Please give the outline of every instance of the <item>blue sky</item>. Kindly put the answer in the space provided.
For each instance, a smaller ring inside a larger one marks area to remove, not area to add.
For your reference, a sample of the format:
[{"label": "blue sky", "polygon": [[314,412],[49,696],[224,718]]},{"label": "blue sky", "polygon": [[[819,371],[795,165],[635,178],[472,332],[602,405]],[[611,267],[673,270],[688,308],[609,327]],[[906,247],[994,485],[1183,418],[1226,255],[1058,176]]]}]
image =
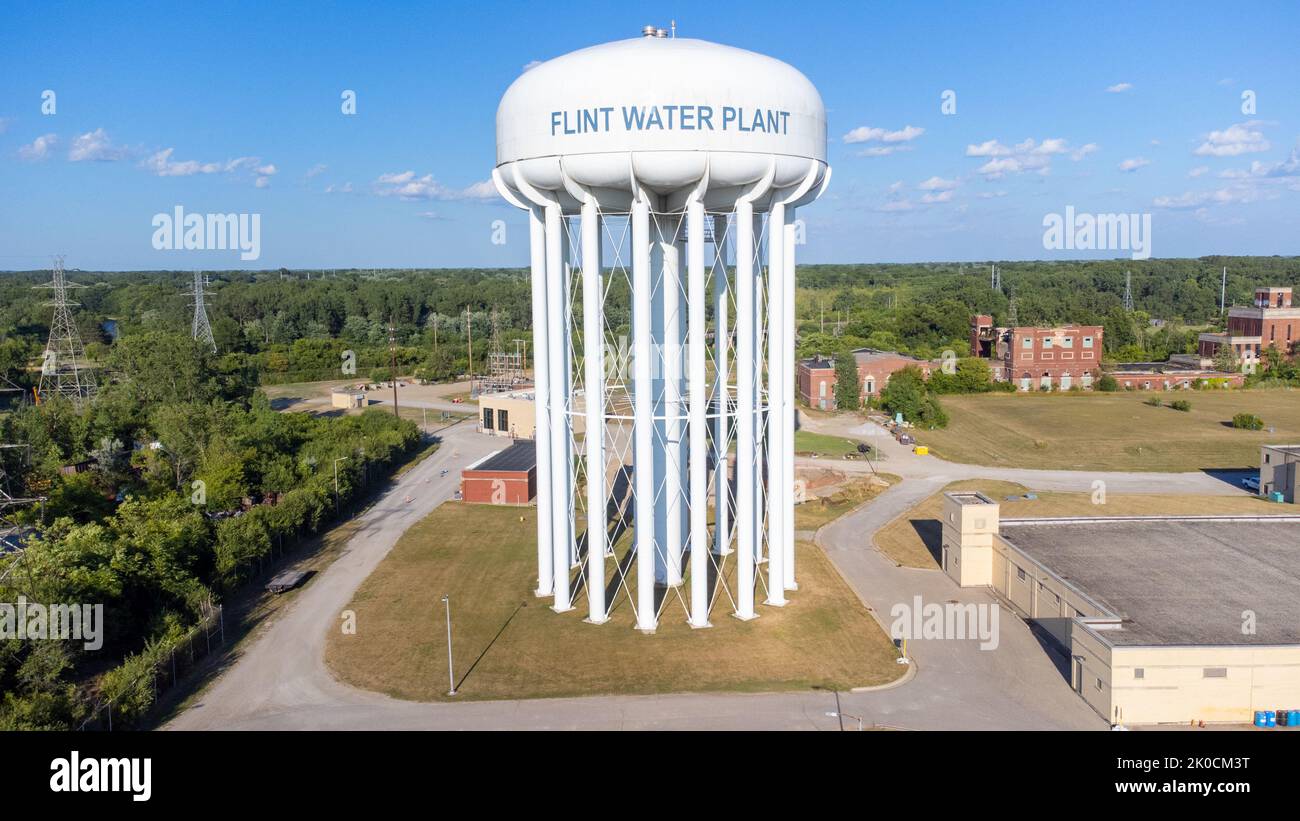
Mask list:
[{"label": "blue sky", "polygon": [[[0,56],[0,270],[45,267],[52,253],[66,253],[68,267],[89,269],[447,266],[520,266],[528,260],[523,215],[482,192],[494,160],[494,115],[499,96],[527,64],[676,20],[679,34],[769,53],[801,69],[820,90],[828,110],[833,183],[825,198],[802,212],[810,230],[802,261],[853,262],[1084,257],[1086,252],[1046,251],[1042,243],[1044,214],[1062,211],[1151,213],[1154,256],[1300,253],[1300,48],[1300,7],[1293,3],[1044,4],[1040,3],[554,3],[23,3],[6,7]],[[180,204],[189,212],[250,212],[262,214],[262,258],[243,263],[231,252],[167,252],[153,249],[151,218]],[[506,245],[491,244],[491,223],[501,218],[510,228]],[[413,179],[415,198],[397,196],[390,179]],[[344,88],[357,94],[356,116],[339,111]],[[956,114],[941,113],[943,91],[956,92]],[[56,113],[42,114],[42,91],[55,91]],[[1254,94],[1255,113],[1242,112],[1244,91]]]}]

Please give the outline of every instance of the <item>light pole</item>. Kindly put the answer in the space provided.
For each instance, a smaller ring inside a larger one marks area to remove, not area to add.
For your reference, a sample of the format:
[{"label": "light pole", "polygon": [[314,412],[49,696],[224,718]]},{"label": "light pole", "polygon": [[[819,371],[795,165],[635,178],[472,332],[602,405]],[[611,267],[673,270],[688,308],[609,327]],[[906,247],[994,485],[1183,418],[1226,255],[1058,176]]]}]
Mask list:
[{"label": "light pole", "polygon": [[338,462],[347,460],[350,457],[338,457],[333,460],[334,482],[334,488],[336,504],[336,518],[339,514],[339,499],[338,476]]},{"label": "light pole", "polygon": [[452,656],[452,640],[450,610],[449,595],[442,595],[442,601],[446,608],[446,618],[447,638],[448,658],[449,690],[447,696],[455,696],[457,693],[455,686]]}]

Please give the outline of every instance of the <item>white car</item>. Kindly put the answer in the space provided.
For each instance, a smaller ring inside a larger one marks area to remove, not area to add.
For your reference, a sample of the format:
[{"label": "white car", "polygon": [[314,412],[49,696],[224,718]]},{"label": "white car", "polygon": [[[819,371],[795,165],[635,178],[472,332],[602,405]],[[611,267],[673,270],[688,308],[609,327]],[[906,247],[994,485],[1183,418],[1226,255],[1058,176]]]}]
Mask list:
[{"label": "white car", "polygon": [[1244,489],[1257,493],[1259,492],[1260,486],[1260,482],[1258,477],[1250,476],[1242,479],[1241,484]]}]

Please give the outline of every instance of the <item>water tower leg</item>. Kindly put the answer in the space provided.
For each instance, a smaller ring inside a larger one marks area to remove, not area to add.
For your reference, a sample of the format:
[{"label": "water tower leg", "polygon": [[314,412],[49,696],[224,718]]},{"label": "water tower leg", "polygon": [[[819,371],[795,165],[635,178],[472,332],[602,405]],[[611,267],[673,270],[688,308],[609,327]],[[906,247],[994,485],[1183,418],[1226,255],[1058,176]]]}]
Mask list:
[{"label": "water tower leg", "polygon": [[731,551],[731,497],[728,449],[730,405],[728,384],[730,376],[729,362],[730,300],[725,242],[728,220],[724,214],[713,217],[717,260],[714,270],[715,336],[715,363],[714,398],[717,417],[715,421],[715,444],[717,461],[715,467],[715,532],[714,553],[720,557],[728,555]]},{"label": "water tower leg", "polygon": [[663,548],[666,565],[666,583],[672,587],[682,584],[683,524],[683,426],[681,416],[682,363],[681,352],[681,334],[683,323],[681,280],[681,241],[676,216],[667,216],[662,228],[672,234],[661,237],[663,314],[662,352],[664,401],[664,439],[662,444],[665,456],[665,467],[662,505],[666,524]]},{"label": "water tower leg", "polygon": [[667,540],[668,528],[666,485],[668,458],[666,443],[667,430],[666,419],[666,396],[664,338],[666,298],[665,291],[665,258],[660,223],[652,213],[650,224],[651,236],[649,256],[651,289],[650,347],[648,354],[651,360],[653,461],[655,481],[654,520],[654,543],[655,581],[660,587],[668,584]]},{"label": "water tower leg", "polygon": [[637,629],[651,633],[656,627],[656,617],[654,582],[654,502],[655,480],[653,468],[653,393],[650,348],[651,344],[651,299],[649,206],[639,197],[632,205],[632,294],[634,441],[633,465],[635,510],[634,521],[634,540],[637,562]]},{"label": "water tower leg", "polygon": [[688,206],[688,302],[689,410],[688,433],[689,437],[690,541],[690,568],[691,576],[690,625],[696,628],[708,627],[709,593],[708,589],[707,466],[705,331],[704,209],[700,200],[692,200]]},{"label": "water tower leg", "polygon": [[589,609],[588,621],[599,624],[607,620],[605,593],[605,572],[607,491],[604,451],[605,417],[604,332],[600,221],[598,208],[594,199],[583,204],[581,218],[582,241],[581,252],[583,283],[582,293],[585,406],[585,438],[587,493],[587,517],[586,528],[587,560],[586,581]]},{"label": "water tower leg", "polygon": [[784,205],[777,201],[772,207],[768,221],[768,302],[767,307],[768,343],[768,378],[769,382],[767,423],[768,485],[768,596],[765,603],[774,606],[784,606],[786,602],[784,591],[784,539],[787,495],[783,493],[785,440],[783,405],[785,392],[784,350],[789,343],[785,336],[783,307],[784,303],[785,277],[783,243],[784,237]]},{"label": "water tower leg", "polygon": [[781,489],[785,495],[784,508],[787,512],[781,541],[784,552],[783,570],[786,590],[796,590],[793,502],[795,483],[794,443],[795,417],[795,349],[796,239],[795,208],[785,209],[782,241],[784,261],[782,266],[784,279],[783,326],[786,334],[783,352],[785,359],[784,380],[781,389],[784,398],[782,410],[783,419],[782,426],[786,436],[782,464],[784,473]]},{"label": "water tower leg", "polygon": [[736,272],[735,277],[737,325],[737,445],[736,512],[738,567],[736,617],[745,620],[754,618],[755,522],[755,361],[755,299],[753,207],[749,201],[740,201],[736,208]]},{"label": "water tower leg", "polygon": [[571,609],[570,582],[570,541],[569,496],[573,490],[570,482],[569,427],[564,391],[568,383],[568,329],[565,323],[566,310],[563,304],[564,280],[567,276],[564,242],[565,231],[559,204],[547,205],[545,212],[548,292],[551,298],[547,299],[549,358],[549,388],[547,400],[552,437],[550,444],[551,458],[552,504],[551,510],[554,589],[553,610],[562,613]]},{"label": "water tower leg", "polygon": [[535,594],[540,597],[553,595],[552,545],[550,457],[549,386],[549,354],[547,316],[546,239],[545,226],[538,207],[529,208],[532,293],[533,348],[536,428],[535,443],[537,482],[537,546],[538,584]]}]

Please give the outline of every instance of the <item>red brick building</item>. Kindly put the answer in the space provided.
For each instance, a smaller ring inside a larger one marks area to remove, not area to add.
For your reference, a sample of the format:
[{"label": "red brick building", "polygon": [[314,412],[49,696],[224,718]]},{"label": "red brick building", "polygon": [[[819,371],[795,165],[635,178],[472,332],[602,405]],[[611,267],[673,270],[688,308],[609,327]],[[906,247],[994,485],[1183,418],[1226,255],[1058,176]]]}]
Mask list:
[{"label": "red brick building", "polygon": [[1012,381],[1023,391],[1045,388],[1067,390],[1073,387],[1089,389],[1100,376],[1103,341],[1103,327],[1091,325],[1067,325],[1048,328],[1021,326],[1010,328],[994,327],[991,315],[972,316],[970,338],[971,356],[989,360],[992,377],[997,381]]},{"label": "red brick building", "polygon": [[507,505],[528,505],[536,494],[536,462],[534,442],[522,440],[469,466],[462,471],[461,484],[462,499],[467,502]]},{"label": "red brick building", "polygon": [[1253,306],[1235,306],[1229,309],[1226,333],[1201,333],[1198,339],[1198,352],[1204,359],[1213,359],[1223,345],[1230,346],[1244,371],[1250,371],[1261,362],[1263,350],[1277,347],[1285,357],[1295,355],[1297,342],[1300,338],[1300,309],[1292,305],[1292,289],[1288,287],[1261,287],[1256,289]]},{"label": "red brick building", "polygon": [[[909,366],[917,366],[928,379],[932,370],[940,366],[937,361],[919,359],[896,352],[864,348],[852,351],[857,368],[862,399],[879,396],[892,374]],[[829,410],[835,409],[835,392],[836,379],[834,358],[814,357],[800,362],[798,370],[798,387],[801,400],[810,407]]]}]

